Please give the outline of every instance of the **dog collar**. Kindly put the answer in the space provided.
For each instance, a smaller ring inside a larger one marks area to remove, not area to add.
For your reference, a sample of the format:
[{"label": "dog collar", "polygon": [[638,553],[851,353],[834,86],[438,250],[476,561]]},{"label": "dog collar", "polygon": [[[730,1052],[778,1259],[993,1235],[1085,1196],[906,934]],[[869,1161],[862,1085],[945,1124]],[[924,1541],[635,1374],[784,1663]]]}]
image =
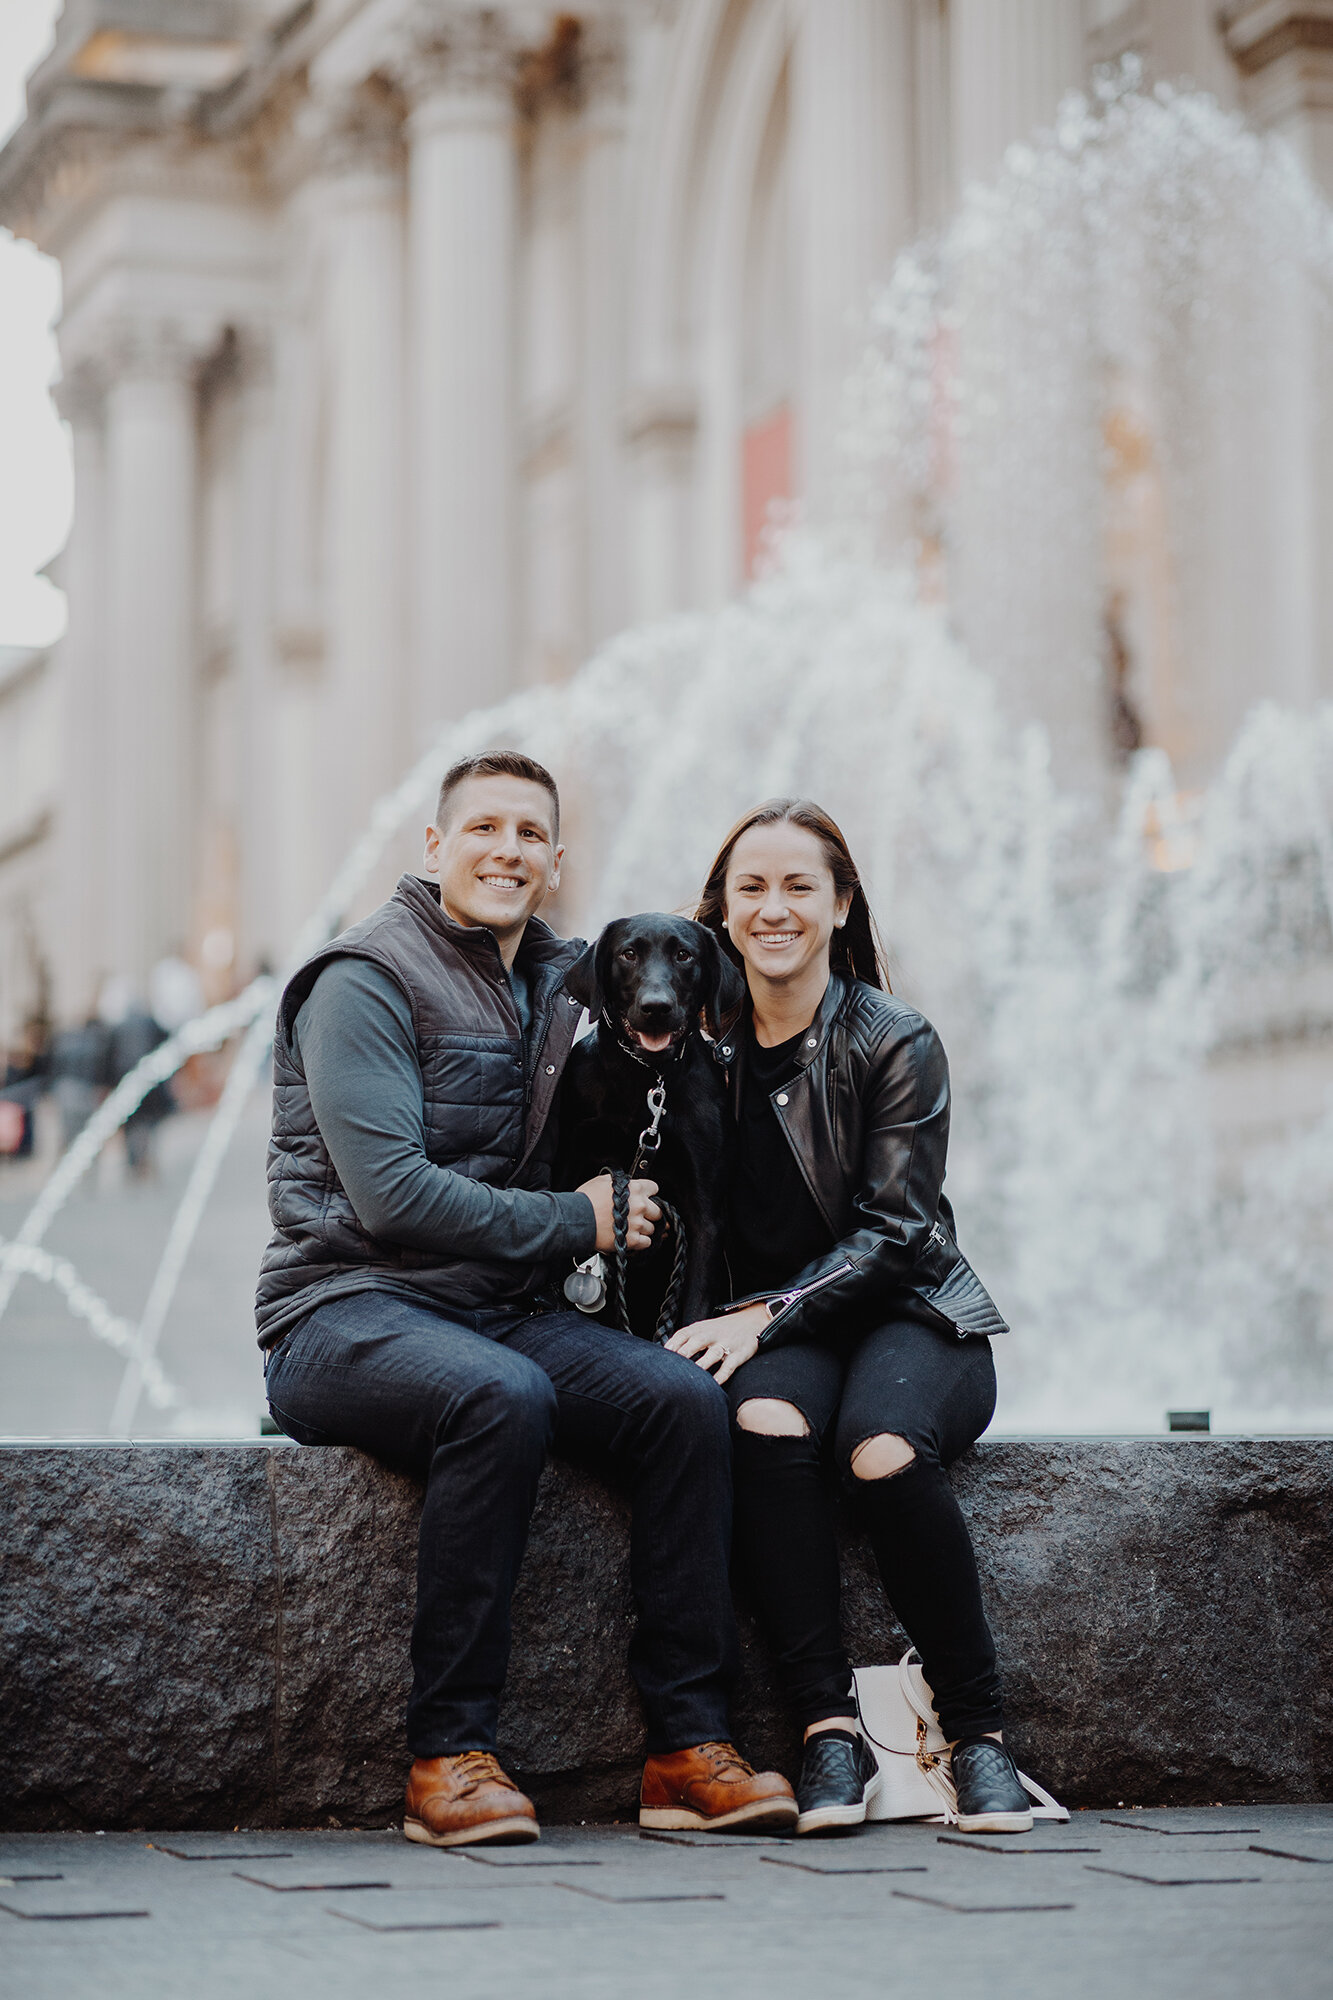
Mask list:
[{"label": "dog collar", "polygon": [[667,1065],[680,1061],[690,1032],[688,1028],[674,1039],[670,1048],[658,1054],[649,1054],[622,1033],[620,1025],[604,1007],[598,1021],[607,1028],[622,1051],[640,1066],[660,1073]]}]

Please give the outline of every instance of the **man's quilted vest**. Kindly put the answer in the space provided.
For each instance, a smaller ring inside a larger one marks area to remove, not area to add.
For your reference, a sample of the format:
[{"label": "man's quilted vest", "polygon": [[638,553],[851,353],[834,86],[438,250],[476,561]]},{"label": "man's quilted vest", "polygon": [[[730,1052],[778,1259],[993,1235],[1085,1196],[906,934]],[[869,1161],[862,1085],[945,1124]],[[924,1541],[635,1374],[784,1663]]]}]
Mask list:
[{"label": "man's quilted vest", "polygon": [[390,901],[311,956],[282,993],[275,1033],[273,1133],[268,1153],[268,1209],[275,1229],[262,1262],[256,1305],[260,1346],[269,1349],[318,1304],[361,1289],[390,1288],[468,1310],[523,1296],[547,1275],[545,1268],[395,1246],[375,1240],[359,1222],[319,1132],[292,1031],[297,1014],[323,966],[342,955],[369,959],[396,979],[411,1005],[422,1077],[426,1152],[434,1163],[498,1187],[549,1188],[555,1131],[549,1114],[582,1010],[563,989],[564,975],[584,947],[558,938],[537,919],[528,923],[516,962],[532,991],[531,1066],[525,1071],[522,1036],[509,982],[491,931],[457,925],[442,912],[437,885],[405,874]]}]

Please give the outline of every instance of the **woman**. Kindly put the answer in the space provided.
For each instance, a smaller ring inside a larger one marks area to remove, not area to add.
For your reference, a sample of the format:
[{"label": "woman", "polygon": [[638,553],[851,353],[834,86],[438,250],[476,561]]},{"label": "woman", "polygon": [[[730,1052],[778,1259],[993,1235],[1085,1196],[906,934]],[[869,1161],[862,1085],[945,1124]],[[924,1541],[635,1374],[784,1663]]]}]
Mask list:
[{"label": "woman", "polygon": [[942,1195],[949,1117],[948,1064],[933,1028],[886,989],[870,910],[845,839],[828,815],[809,801],[778,800],[745,815],[724,841],[696,912],[744,968],[750,999],[718,1054],[729,1066],[739,1143],[729,1220],[733,1304],[719,1317],[683,1328],[667,1343],[725,1383],[733,1409],[737,1550],[805,1736],[797,1832],[822,1833],[861,1824],[877,1784],[874,1754],[856,1735],[851,1669],[841,1641],[834,1505],[822,1469],[827,1453],[858,1497],[891,1605],[919,1653],[951,1751],[963,1830],[1027,1831],[1031,1808],[1002,1742],[1001,1690],[969,1535],[944,1469],[984,1431],[994,1410],[995,1378],[988,1336],[1007,1328],[953,1240],[953,1213]]}]

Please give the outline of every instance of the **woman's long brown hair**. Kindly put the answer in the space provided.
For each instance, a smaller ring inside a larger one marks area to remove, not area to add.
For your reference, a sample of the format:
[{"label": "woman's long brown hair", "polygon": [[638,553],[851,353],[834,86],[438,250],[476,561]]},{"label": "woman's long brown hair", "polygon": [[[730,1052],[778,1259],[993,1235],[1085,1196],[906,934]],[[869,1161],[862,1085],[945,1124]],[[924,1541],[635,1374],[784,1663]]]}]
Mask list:
[{"label": "woman's long brown hair", "polygon": [[782,798],[764,802],[740,818],[726,836],[708,875],[694,918],[716,934],[722,948],[737,965],[743,964],[726,930],[724,914],[726,876],[735,846],[742,836],[756,826],[790,822],[810,832],[820,841],[839,896],[851,898],[845,923],[833,936],[830,946],[831,966],[838,972],[887,991],[891,990],[881,940],[855,863],[841,829],[828,813],[811,800]]}]

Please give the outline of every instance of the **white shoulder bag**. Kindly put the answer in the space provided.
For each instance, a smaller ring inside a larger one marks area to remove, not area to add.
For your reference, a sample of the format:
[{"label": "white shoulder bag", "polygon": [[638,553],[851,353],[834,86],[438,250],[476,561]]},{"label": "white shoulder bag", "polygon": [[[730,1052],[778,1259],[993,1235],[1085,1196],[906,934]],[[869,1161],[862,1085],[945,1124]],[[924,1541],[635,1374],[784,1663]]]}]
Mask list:
[{"label": "white shoulder bag", "polygon": [[[860,1733],[875,1751],[881,1775],[881,1787],[866,1812],[868,1820],[937,1819],[951,1825],[957,1821],[957,1799],[950,1771],[949,1745],[940,1728],[933,1704],[933,1697],[915,1652],[909,1650],[896,1665],[854,1669],[854,1689]],[[1070,1815],[1039,1785],[1020,1771],[1017,1776],[1034,1803],[1034,1818],[1067,1821]]]}]

